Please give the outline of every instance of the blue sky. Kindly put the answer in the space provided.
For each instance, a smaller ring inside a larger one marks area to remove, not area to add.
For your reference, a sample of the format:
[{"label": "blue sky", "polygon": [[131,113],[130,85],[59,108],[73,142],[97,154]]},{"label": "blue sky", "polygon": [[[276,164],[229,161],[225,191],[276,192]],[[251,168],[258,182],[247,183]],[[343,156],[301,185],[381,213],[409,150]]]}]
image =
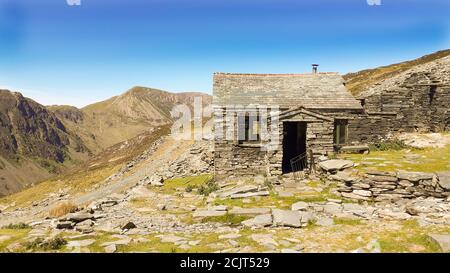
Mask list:
[{"label": "blue sky", "polygon": [[0,87],[19,91],[43,104],[66,104],[81,106],[117,95],[136,85],[158,88],[175,92],[190,91],[212,92],[212,72],[290,73],[310,72],[310,63],[320,63],[319,70],[345,73],[415,58],[441,49],[450,48],[450,0],[381,0],[381,6],[369,6],[366,0],[129,0],[81,0],[81,6],[68,6],[65,0],[0,0]]}]

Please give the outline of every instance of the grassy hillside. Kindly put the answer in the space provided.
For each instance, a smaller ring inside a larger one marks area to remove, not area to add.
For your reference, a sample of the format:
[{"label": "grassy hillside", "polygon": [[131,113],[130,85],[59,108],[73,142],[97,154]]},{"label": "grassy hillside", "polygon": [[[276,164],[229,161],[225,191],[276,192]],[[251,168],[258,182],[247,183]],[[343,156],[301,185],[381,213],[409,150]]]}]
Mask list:
[{"label": "grassy hillside", "polygon": [[0,90],[0,196],[6,194],[17,191],[28,185],[38,182],[51,176],[62,172],[69,167],[85,159],[90,152],[77,135],[66,127],[56,115],[38,103],[28,98],[24,97],[19,93],[6,90]]},{"label": "grassy hillside", "polygon": [[353,95],[357,95],[369,87],[388,78],[393,77],[415,66],[427,63],[450,55],[450,49],[448,49],[429,54],[414,60],[393,64],[372,69],[363,70],[361,71],[344,75],[344,79],[346,80],[346,85],[349,90]]},{"label": "grassy hillside", "polygon": [[64,124],[78,133],[89,148],[95,152],[99,152],[106,148],[136,136],[159,126],[170,124],[173,122],[170,112],[175,105],[181,104],[185,104],[191,107],[195,97],[202,97],[203,103],[207,104],[211,103],[211,96],[200,93],[171,93],[164,91],[150,88],[140,87],[134,87],[121,95],[113,97],[107,100],[92,104],[77,110],[67,106],[51,106],[50,109],[63,120]]}]

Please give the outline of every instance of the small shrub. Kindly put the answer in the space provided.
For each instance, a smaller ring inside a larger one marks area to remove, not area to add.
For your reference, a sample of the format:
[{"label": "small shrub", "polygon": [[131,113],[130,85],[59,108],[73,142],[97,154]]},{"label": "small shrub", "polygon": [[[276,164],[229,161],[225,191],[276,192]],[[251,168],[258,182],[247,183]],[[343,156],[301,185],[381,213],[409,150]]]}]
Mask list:
[{"label": "small shrub", "polygon": [[29,225],[21,222],[21,223],[14,224],[10,224],[2,227],[4,228],[2,229],[27,229],[32,228]]},{"label": "small shrub", "polygon": [[76,212],[78,208],[76,206],[69,202],[64,202],[57,205],[53,208],[50,210],[49,215],[52,217],[57,218],[66,215],[66,214]]},{"label": "small shrub", "polygon": [[216,182],[212,179],[205,183],[207,184],[201,185],[198,189],[198,193],[201,195],[207,196],[211,193],[219,189],[219,187]]},{"label": "small shrub", "polygon": [[60,249],[65,245],[67,244],[67,241],[61,237],[58,236],[56,237],[45,240],[43,238],[39,237],[32,241],[28,242],[27,241],[24,245],[26,249],[35,250],[56,250]]},{"label": "small shrub", "polygon": [[400,140],[387,140],[381,142],[369,145],[370,150],[373,151],[381,151],[396,150],[400,150],[408,148],[410,148],[410,147]]},{"label": "small shrub", "polygon": [[191,193],[194,188],[194,186],[190,185],[188,185],[185,190],[185,191],[189,193],[190,191]]}]

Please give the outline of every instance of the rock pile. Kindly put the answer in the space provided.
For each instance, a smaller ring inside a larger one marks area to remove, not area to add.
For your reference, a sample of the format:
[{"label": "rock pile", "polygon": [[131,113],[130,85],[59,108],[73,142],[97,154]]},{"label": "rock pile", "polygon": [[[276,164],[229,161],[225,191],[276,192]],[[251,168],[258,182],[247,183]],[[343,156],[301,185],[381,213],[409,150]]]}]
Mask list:
[{"label": "rock pile", "polygon": [[448,179],[448,174],[444,173],[437,174],[418,172],[407,172],[405,171],[392,172],[368,171],[362,178],[346,177],[338,174],[329,177],[340,182],[338,190],[343,197],[352,199],[381,201],[386,200],[398,200],[403,198],[428,197],[445,198],[450,196],[450,191]]},{"label": "rock pile", "polygon": [[[104,209],[117,205],[120,201],[115,198],[110,198],[107,198],[92,202],[85,210],[68,214],[52,221],[53,227],[57,229],[73,229],[80,232],[85,233],[90,233],[94,231],[93,227],[96,223],[97,220],[105,217],[106,216],[102,213]],[[128,223],[123,226],[127,229],[133,228],[134,223]]]}]

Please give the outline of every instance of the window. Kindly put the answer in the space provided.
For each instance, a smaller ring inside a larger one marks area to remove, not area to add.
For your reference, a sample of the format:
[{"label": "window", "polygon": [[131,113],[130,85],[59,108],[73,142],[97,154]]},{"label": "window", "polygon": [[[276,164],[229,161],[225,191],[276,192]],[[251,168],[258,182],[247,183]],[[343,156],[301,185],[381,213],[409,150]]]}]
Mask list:
[{"label": "window", "polygon": [[348,121],[346,120],[336,120],[334,126],[334,143],[337,145],[347,144],[348,130]]},{"label": "window", "polygon": [[246,113],[244,117],[244,115],[239,115],[238,118],[238,138],[239,144],[251,142],[259,142],[260,140],[260,135],[259,118],[257,114],[255,113],[251,113],[253,114]]}]

